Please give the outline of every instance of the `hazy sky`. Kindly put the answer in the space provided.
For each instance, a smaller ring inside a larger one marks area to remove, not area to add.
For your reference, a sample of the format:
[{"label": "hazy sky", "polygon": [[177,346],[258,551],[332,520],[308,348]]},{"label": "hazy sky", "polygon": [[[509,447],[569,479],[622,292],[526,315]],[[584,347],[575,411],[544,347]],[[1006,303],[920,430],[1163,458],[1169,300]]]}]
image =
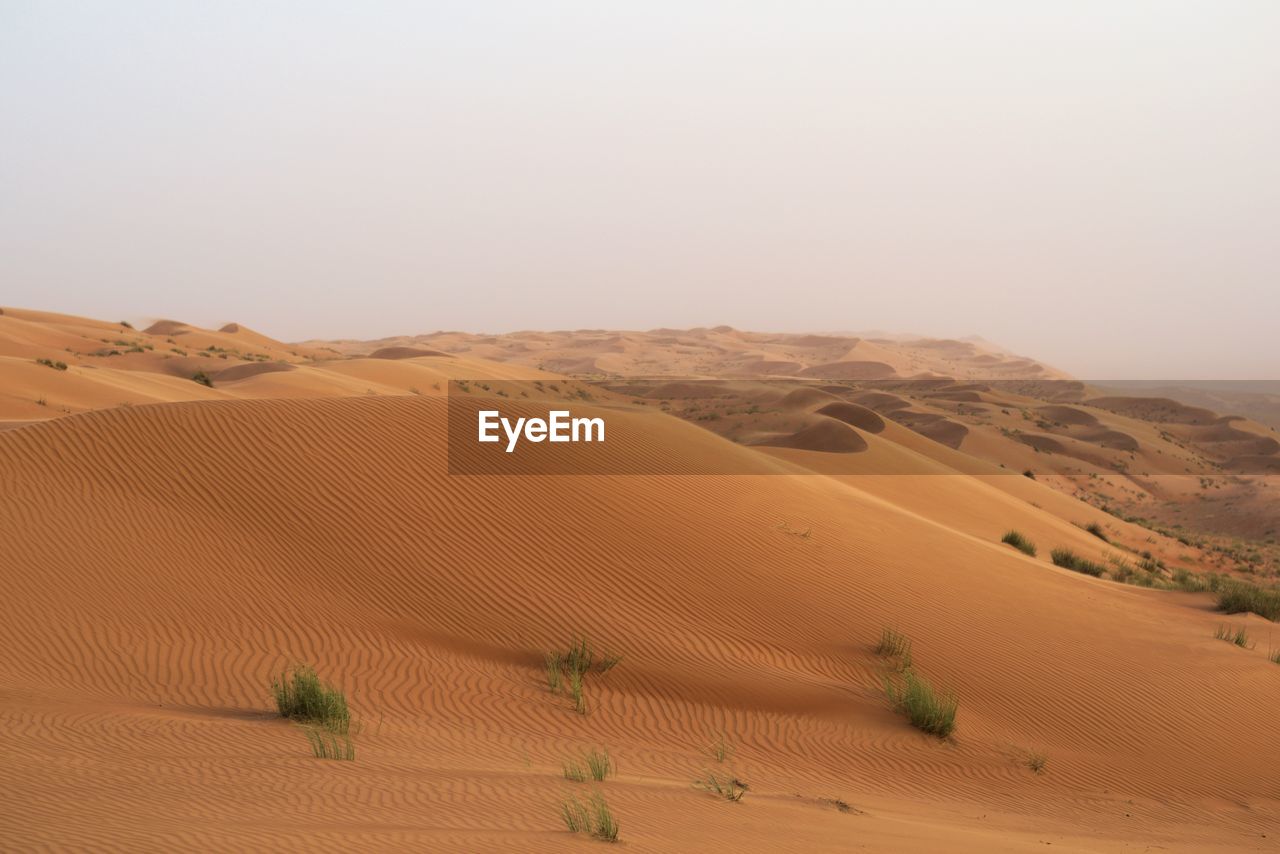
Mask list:
[{"label": "hazy sky", "polygon": [[1086,377],[1280,377],[1280,1],[1128,2],[797,2],[434,2],[408,3],[0,2],[0,303],[120,320],[165,316],[205,325],[235,320],[280,338],[367,337],[438,330],[716,325],[795,331],[882,329],[952,337],[976,334]]}]

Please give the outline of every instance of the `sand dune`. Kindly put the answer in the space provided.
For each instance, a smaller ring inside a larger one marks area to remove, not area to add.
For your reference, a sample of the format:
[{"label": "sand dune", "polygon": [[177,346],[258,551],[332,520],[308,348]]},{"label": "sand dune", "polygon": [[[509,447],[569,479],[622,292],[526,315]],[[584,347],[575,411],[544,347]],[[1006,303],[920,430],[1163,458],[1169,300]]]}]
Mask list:
[{"label": "sand dune", "polygon": [[[10,733],[8,830],[29,839],[158,848],[196,837],[216,847],[291,844],[303,832],[315,847],[406,844],[557,851],[566,841],[555,816],[560,755],[580,744],[607,743],[625,771],[604,786],[636,847],[698,848],[731,837],[739,848],[895,846],[895,840],[981,851],[1032,845],[1031,836],[1078,850],[1101,850],[1139,839],[1185,850],[1256,845],[1277,818],[1269,755],[1239,732],[1266,737],[1280,689],[1266,657],[1212,640],[1213,617],[1196,598],[1141,591],[1073,575],[936,520],[968,502],[913,493],[908,512],[868,484],[822,477],[642,478],[619,491],[609,479],[453,478],[443,474],[442,404],[423,396],[337,400],[188,403],[93,413],[0,434],[0,457],[14,497],[2,509],[13,538],[3,626]],[[272,670],[291,658],[307,659],[346,685],[366,724],[359,762],[336,769],[310,759],[298,732],[270,715],[264,689]],[[961,732],[950,746],[913,731],[884,704],[872,645],[882,625],[898,625],[915,639],[919,665],[962,696]],[[593,688],[591,715],[579,717],[539,685],[538,653],[580,631],[627,658]],[[753,785],[743,804],[719,803],[688,785],[709,760],[702,744],[723,729],[737,746],[733,767]],[[973,483],[993,517],[985,534],[1032,512]],[[1016,762],[1019,749],[1044,751],[1053,772],[1034,776]],[[962,817],[995,800],[1003,804],[996,824]],[[339,778],[344,789],[387,793],[372,800],[334,797]],[[864,814],[841,814],[820,799],[842,798]],[[1224,694],[1232,695],[1232,727],[1218,726]],[[719,454],[756,453],[722,441]],[[1089,815],[1087,835],[1066,815]]]},{"label": "sand dune", "polygon": [[[1280,815],[1271,736],[1280,676],[1267,657],[1267,620],[1213,613],[1211,595],[1132,587],[1054,567],[1048,552],[1063,546],[1101,564],[1143,549],[1170,567],[1202,565],[1207,552],[1085,504],[1056,473],[1090,456],[1177,468],[1217,442],[1225,452],[1267,437],[1247,421],[1153,422],[1080,402],[1053,404],[994,388],[938,382],[894,391],[792,381],[650,379],[591,386],[488,355],[507,338],[449,356],[320,359],[257,341],[283,358],[209,359],[212,387],[167,372],[153,349],[118,357],[74,356],[64,371],[35,362],[57,344],[121,334],[121,326],[4,309],[0,357],[8,429],[0,431],[5,596],[0,597],[0,710],[7,721],[0,837],[25,848],[556,851],[599,844],[566,834],[557,811],[566,793],[592,790],[563,778],[562,762],[587,747],[608,747],[619,772],[599,786],[622,824],[621,846],[638,850],[974,851],[1268,850]],[[625,440],[598,446],[601,476],[449,474],[480,446],[448,447],[448,393],[526,413],[553,403],[611,418]],[[359,721],[356,762],[314,760],[301,730],[272,711],[270,676],[300,660],[344,687]],[[915,668],[960,697],[956,733],[946,742],[917,731],[889,706],[882,685],[893,666],[873,650],[885,626],[911,636]],[[587,681],[587,715],[546,688],[542,655],[582,634],[623,660]],[[877,343],[837,336],[775,336],[770,348],[828,350],[825,364]],[[764,336],[714,328],[671,333],[701,354]],[[748,782],[746,798],[733,804],[693,787],[709,769]],[[633,351],[631,333],[584,332],[583,349]],[[77,408],[23,418],[22,400],[56,393]],[[1275,498],[1264,491],[1232,507],[1240,524],[1256,524]],[[1243,649],[1212,637],[1219,624],[1248,627],[1260,644]],[[158,336],[256,336],[235,323],[212,333],[170,324]],[[931,341],[921,352],[977,360],[983,349]],[[1034,558],[999,542],[1012,527],[1040,546]],[[966,430],[955,444],[926,435],[938,423]],[[1137,449],[1109,448],[1098,430],[1123,433]],[[528,334],[518,344],[565,343],[565,334]],[[1121,489],[1157,489],[1116,475]],[[719,761],[710,746],[723,738],[730,753]]]}]

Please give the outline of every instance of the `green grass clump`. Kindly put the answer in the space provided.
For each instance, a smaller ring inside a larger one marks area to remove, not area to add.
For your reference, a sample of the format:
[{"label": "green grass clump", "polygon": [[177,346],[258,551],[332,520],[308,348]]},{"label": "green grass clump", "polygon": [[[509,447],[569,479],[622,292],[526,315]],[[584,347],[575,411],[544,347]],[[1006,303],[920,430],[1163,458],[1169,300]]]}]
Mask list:
[{"label": "green grass clump", "polygon": [[1036,545],[1019,532],[1015,530],[1010,530],[1003,535],[1002,539],[1002,543],[1008,544],[1027,555],[1034,557],[1037,553]]},{"label": "green grass clump", "polygon": [[958,702],[954,695],[938,691],[924,678],[908,667],[901,675],[900,681],[892,677],[886,678],[885,691],[895,710],[906,716],[912,725],[923,731],[941,738],[947,738],[954,731]]},{"label": "green grass clump", "polygon": [[212,380],[207,373],[201,370],[192,375],[192,380],[207,387],[213,388],[213,384]]},{"label": "green grass clump", "polygon": [[593,671],[602,674],[616,667],[622,659],[621,655],[607,653],[597,658],[594,648],[585,637],[576,638],[565,651],[554,650],[544,654],[544,663],[547,682],[552,693],[567,693],[579,714],[587,714],[588,710],[584,692],[584,682],[586,674]]},{"label": "green grass clump", "polygon": [[907,636],[890,628],[884,627],[881,636],[874,650],[876,654],[886,657],[909,657],[911,648],[911,642]]},{"label": "green grass clump", "polygon": [[704,771],[705,777],[695,781],[694,785],[698,788],[718,796],[732,802],[740,802],[749,788],[746,783],[731,775],[722,777],[708,771]]},{"label": "green grass clump", "polygon": [[561,817],[568,830],[573,833],[586,833],[594,838],[609,842],[615,842],[618,836],[619,825],[601,794],[597,791],[585,804],[572,796],[561,804]]},{"label": "green grass clump", "polygon": [[588,775],[597,782],[602,782],[614,771],[611,758],[607,750],[602,749],[598,750],[593,748],[581,756],[581,761],[574,759],[567,760],[563,765],[563,778],[576,782],[585,782]]},{"label": "green grass clump", "polygon": [[593,749],[588,751],[584,758],[592,779],[598,782],[603,782],[613,771],[612,759],[606,749],[597,750]]},{"label": "green grass clump", "polygon": [[1065,548],[1056,548],[1051,551],[1051,559],[1055,565],[1095,577],[1101,577],[1106,571],[1104,566],[1081,557],[1070,550]]},{"label": "green grass clump", "polygon": [[1083,526],[1086,531],[1105,542],[1110,542],[1108,537],[1101,525],[1096,522],[1091,522]]},{"label": "green grass clump", "polygon": [[353,742],[348,735],[335,733],[315,727],[306,727],[305,731],[314,757],[321,759],[355,761],[355,750]]},{"label": "green grass clump", "polygon": [[303,665],[296,665],[291,671],[285,670],[278,679],[273,679],[272,688],[277,708],[281,716],[303,723],[312,724],[341,735],[346,735],[350,727],[350,712],[343,692],[321,681],[313,668]]},{"label": "green grass clump", "polygon": [[560,653],[550,652],[545,655],[546,674],[549,690],[553,693],[560,693],[562,685],[562,672],[563,662]]},{"label": "green grass clump", "polygon": [[569,695],[573,702],[575,711],[579,714],[585,715],[588,711],[584,693],[583,674],[577,671],[571,670],[568,674],[568,689]]},{"label": "green grass clump", "polygon": [[1280,620],[1280,589],[1260,587],[1243,581],[1227,580],[1217,589],[1218,599],[1217,606],[1219,611],[1229,614],[1251,612],[1271,621]]},{"label": "green grass clump", "polygon": [[63,371],[67,370],[67,366],[65,362],[42,358],[35,360],[39,364],[59,371]]},{"label": "green grass clump", "polygon": [[1252,648],[1253,644],[1250,643],[1247,630],[1243,625],[1234,629],[1225,625],[1219,625],[1215,632],[1215,638],[1221,640],[1227,641],[1241,648]]}]

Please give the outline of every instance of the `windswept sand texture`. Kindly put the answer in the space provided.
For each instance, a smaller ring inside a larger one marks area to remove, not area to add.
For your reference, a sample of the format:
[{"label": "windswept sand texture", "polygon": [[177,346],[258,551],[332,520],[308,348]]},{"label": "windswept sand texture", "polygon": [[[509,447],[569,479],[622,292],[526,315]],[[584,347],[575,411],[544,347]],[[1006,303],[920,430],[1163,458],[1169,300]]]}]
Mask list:
[{"label": "windswept sand texture", "polygon": [[[927,388],[869,390],[799,377],[761,383],[722,361],[723,380],[699,382],[706,372],[648,371],[592,387],[543,371],[544,358],[498,359],[515,345],[565,354],[574,335],[442,336],[380,343],[351,358],[226,327],[215,333],[169,324],[154,333],[6,308],[0,318],[0,415],[15,426],[1,432],[0,714],[4,720],[0,849],[564,851],[605,845],[565,832],[558,804],[594,787],[562,778],[562,762],[589,747],[607,747],[619,772],[598,786],[621,823],[619,847],[639,851],[1263,851],[1277,848],[1280,667],[1267,660],[1272,624],[1255,615],[1215,614],[1212,595],[1133,587],[1053,567],[1048,551],[1065,546],[1093,561],[1144,549],[1173,567],[1207,568],[1208,552],[1107,514],[1073,496],[1082,488],[1057,474],[1090,452],[1108,464],[1126,454],[1166,466],[1201,453],[1259,451],[1270,433],[1256,424],[1148,407],[1060,403],[945,380]],[[466,392],[505,406],[501,381],[529,380],[522,409],[574,397],[573,410],[645,421],[649,441],[601,446],[617,470],[720,467],[739,476],[450,476],[444,391],[450,379],[495,382]],[[705,365],[734,339],[766,361],[833,365],[864,344],[897,372],[1004,358],[954,342],[852,344],[838,336],[763,336],[724,329],[654,332]],[[344,689],[358,719],[354,763],[313,759],[302,731],[273,712],[270,676],[301,660]],[[915,669],[959,696],[958,728],[948,741],[918,732],[890,708],[882,684],[892,665],[873,651],[885,626],[911,636]],[[586,680],[587,715],[547,689],[542,655],[582,634],[623,660]],[[171,370],[159,347],[168,338],[267,355],[267,360],[192,356],[212,389]],[[635,349],[631,333],[590,332],[596,361],[661,359],[666,351]],[[735,804],[693,787],[710,770],[750,785]],[[1212,636],[1220,623],[1247,627],[1259,643],[1244,650]],[[142,353],[94,357],[85,351],[115,337],[144,343]],[[1163,488],[1113,471],[1099,479],[1149,498]],[[999,542],[1012,527],[1040,545],[1031,558]],[[1130,452],[1097,440],[1099,430],[1121,432],[1138,443]],[[1276,508],[1265,479],[1243,508]],[[956,442],[927,435],[941,423],[965,429]],[[1028,437],[1070,448],[1049,456],[1028,446]],[[447,351],[380,357],[379,348]],[[37,357],[68,362],[65,372],[34,363]],[[710,746],[723,738],[730,755],[718,761]],[[1111,542],[1084,531],[1096,522]]]}]

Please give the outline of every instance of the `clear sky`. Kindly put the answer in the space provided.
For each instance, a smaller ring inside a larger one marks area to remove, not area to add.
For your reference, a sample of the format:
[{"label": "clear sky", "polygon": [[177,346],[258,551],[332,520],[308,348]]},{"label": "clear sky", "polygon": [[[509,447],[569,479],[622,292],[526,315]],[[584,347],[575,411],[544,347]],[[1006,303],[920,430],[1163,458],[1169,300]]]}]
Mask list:
[{"label": "clear sky", "polygon": [[1280,362],[1280,1],[1010,2],[749,2],[188,2],[0,0],[0,303],[121,320],[165,316],[203,325],[237,321],[279,338],[363,337],[438,330],[718,325],[777,331],[891,330],[954,337],[976,334],[1084,377],[1278,378]]}]

